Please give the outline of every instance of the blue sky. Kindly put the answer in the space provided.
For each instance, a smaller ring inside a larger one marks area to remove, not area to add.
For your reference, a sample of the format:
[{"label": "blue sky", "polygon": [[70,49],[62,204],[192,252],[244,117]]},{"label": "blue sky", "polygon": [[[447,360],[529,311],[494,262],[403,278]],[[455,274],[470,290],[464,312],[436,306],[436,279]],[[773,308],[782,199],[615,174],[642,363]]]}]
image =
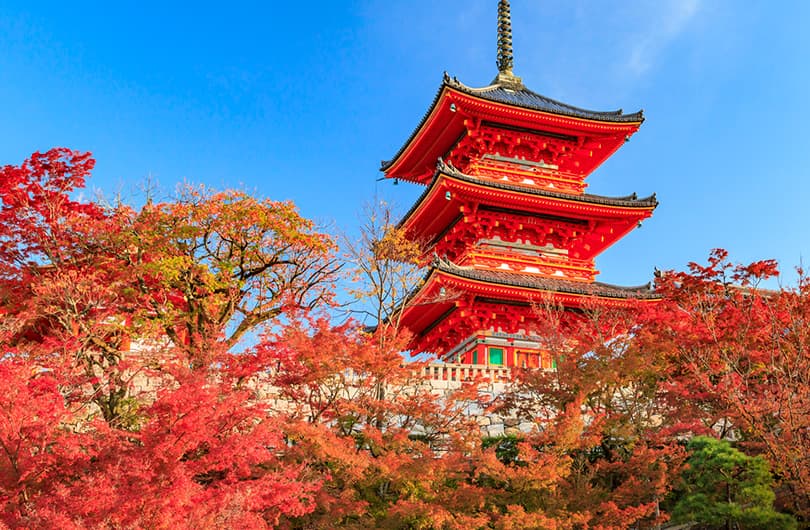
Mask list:
[{"label": "blue sky", "polygon": [[[98,162],[90,187],[137,201],[140,186],[149,177],[168,190],[183,179],[219,187],[240,187],[269,198],[294,200],[305,215],[350,233],[358,223],[357,212],[377,194],[406,209],[422,189],[414,185],[377,182],[379,162],[399,149],[432,100],[444,69],[470,86],[483,86],[495,76],[496,0],[248,2],[177,4],[162,2],[36,2],[0,0],[0,164],[19,163],[32,152],[59,145],[94,152]],[[572,104],[598,110],[644,108],[647,120],[637,135],[591,176],[589,192],[612,195],[657,193],[661,204],[652,218],[597,259],[601,280],[630,286],[648,281],[654,267],[682,269],[688,261],[703,261],[712,247],[726,247],[739,262],[776,257],[788,272],[803,259],[810,262],[810,30],[810,1],[654,0],[512,0],[516,72],[532,90]]]}]

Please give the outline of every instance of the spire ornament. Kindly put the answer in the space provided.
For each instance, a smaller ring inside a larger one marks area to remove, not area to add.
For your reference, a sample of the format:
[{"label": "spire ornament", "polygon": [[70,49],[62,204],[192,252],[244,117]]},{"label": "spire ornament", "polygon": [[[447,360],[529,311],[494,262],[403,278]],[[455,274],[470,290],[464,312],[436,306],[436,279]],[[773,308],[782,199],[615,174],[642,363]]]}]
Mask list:
[{"label": "spire ornament", "polygon": [[496,62],[499,72],[494,81],[495,84],[499,84],[511,88],[518,89],[523,88],[522,82],[520,78],[514,75],[512,70],[514,62],[512,43],[511,12],[509,0],[499,0],[498,9],[497,50],[497,58]]},{"label": "spire ornament", "polygon": [[513,63],[512,36],[511,20],[510,5],[508,0],[499,0],[498,10],[497,57],[497,66],[500,73],[512,73]]}]

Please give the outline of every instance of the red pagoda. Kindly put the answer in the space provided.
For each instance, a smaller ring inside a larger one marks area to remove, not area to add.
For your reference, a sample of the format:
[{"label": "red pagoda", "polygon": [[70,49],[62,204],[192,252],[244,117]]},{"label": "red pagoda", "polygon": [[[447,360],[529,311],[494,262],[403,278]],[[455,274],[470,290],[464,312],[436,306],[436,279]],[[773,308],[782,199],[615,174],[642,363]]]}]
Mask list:
[{"label": "red pagoda", "polygon": [[498,11],[498,75],[488,87],[472,88],[445,74],[435,99],[414,132],[392,159],[381,164],[385,177],[425,185],[426,189],[400,223],[408,237],[423,244],[425,261],[431,261],[428,274],[403,309],[402,324],[413,333],[412,352],[433,352],[445,361],[479,365],[539,367],[551,368],[553,360],[544,357],[533,323],[537,323],[537,303],[551,303],[574,311],[595,305],[621,308],[658,298],[649,286],[627,288],[597,282],[594,258],[650,216],[658,203],[654,197],[607,197],[585,193],[587,177],[637,131],[643,121],[642,113],[588,111],[546,97],[527,89],[513,71],[509,0],[500,0]]}]

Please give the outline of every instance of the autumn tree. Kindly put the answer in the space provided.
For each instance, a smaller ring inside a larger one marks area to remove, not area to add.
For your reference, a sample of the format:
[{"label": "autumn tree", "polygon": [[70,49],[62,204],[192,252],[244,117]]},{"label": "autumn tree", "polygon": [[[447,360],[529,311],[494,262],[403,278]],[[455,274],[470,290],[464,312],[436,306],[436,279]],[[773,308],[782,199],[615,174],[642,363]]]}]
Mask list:
[{"label": "autumn tree", "polygon": [[[188,189],[179,199],[135,209],[120,204],[111,209],[71,199],[93,166],[89,156],[57,149],[17,167],[6,167],[3,174],[24,191],[4,197],[2,341],[7,358],[0,360],[9,395],[19,396],[3,410],[1,439],[8,449],[1,454],[3,523],[12,527],[96,528],[101,527],[396,527],[414,519],[433,526],[478,527],[486,518],[471,499],[477,488],[468,479],[469,454],[476,446],[477,426],[464,414],[464,399],[438,400],[402,360],[403,336],[370,334],[351,322],[338,327],[306,313],[330,297],[330,280],[336,269],[330,241],[302,218],[291,204],[259,201],[240,193]],[[153,396],[128,409],[133,372],[153,376]],[[271,320],[278,325],[239,356],[233,346],[250,331]],[[399,259],[389,238],[375,247],[379,259]],[[127,352],[128,340],[151,347]],[[26,401],[40,399],[42,407],[26,409]],[[468,401],[476,392],[469,386],[460,391]]]},{"label": "autumn tree", "polygon": [[[105,208],[93,202],[75,200],[72,196],[81,190],[95,162],[88,155],[59,148],[43,154],[37,153],[21,165],[2,168],[2,229],[0,233],[0,292],[4,317],[1,327],[10,342],[45,366],[61,363],[89,388],[86,393],[108,422],[119,422],[131,403],[128,392],[133,376],[156,365],[167,338],[184,350],[193,363],[203,366],[217,341],[232,348],[244,335],[292,308],[310,308],[327,301],[338,266],[332,255],[334,245],[289,203],[257,200],[241,192],[215,192],[201,188],[184,187],[176,199],[157,204],[150,201],[139,210],[120,204]],[[138,367],[131,364],[133,357],[123,355],[132,341],[154,346],[139,349]]]},{"label": "autumn tree", "polygon": [[[500,397],[493,410],[535,423],[538,434],[521,435],[522,443],[531,443],[541,455],[557,446],[565,464],[555,485],[557,509],[604,528],[626,528],[633,525],[649,525],[666,519],[660,507],[684,458],[676,440],[661,429],[659,417],[669,411],[660,397],[663,380],[661,360],[647,355],[636,341],[638,310],[610,308],[594,304],[572,312],[549,301],[541,301],[535,305],[536,330],[545,352],[556,360],[554,370],[516,369],[512,389]],[[531,513],[531,505],[522,504],[523,509]]]},{"label": "autumn tree", "polygon": [[0,523],[10,526],[34,526],[44,512],[52,513],[55,508],[52,503],[61,486],[60,479],[78,476],[89,463],[94,453],[92,436],[64,428],[75,420],[75,411],[60,391],[59,378],[51,373],[32,370],[31,365],[21,360],[9,358],[12,352],[6,350],[6,358],[0,360],[0,392],[4,398],[0,411]]},{"label": "autumn tree", "polygon": [[[386,201],[376,200],[363,207],[358,237],[343,236],[343,251],[347,266],[346,273],[349,284],[348,293],[350,301],[347,305],[349,315],[366,325],[366,331],[373,337],[375,344],[371,350],[382,358],[392,359],[400,364],[405,361],[398,354],[406,349],[410,334],[400,326],[400,320],[409,296],[420,282],[419,262],[421,249],[418,243],[409,238],[403,229],[395,224],[393,209]],[[390,381],[402,378],[393,374],[378,373],[373,383],[378,403],[386,399],[386,389],[392,386]],[[385,421],[386,412],[378,408],[377,426],[382,427]],[[418,373],[422,365],[414,364],[409,368],[412,373]]]},{"label": "autumn tree", "polygon": [[[0,333],[2,390],[7,399],[0,411],[0,498],[4,504],[2,523],[12,527],[96,528],[101,527],[275,527],[283,517],[297,517],[313,511],[325,472],[286,458],[288,419],[255,400],[257,390],[221,371],[233,357],[230,348],[246,332],[292,308],[312,307],[327,299],[336,265],[330,256],[331,243],[289,204],[255,200],[237,192],[217,194],[195,190],[176,202],[146,205],[140,212],[121,204],[112,209],[75,199],[94,163],[88,155],[57,148],[0,171],[2,198],[0,237]],[[145,371],[156,374],[152,397],[130,409],[132,377]],[[152,347],[129,353],[129,340],[151,341]]]},{"label": "autumn tree", "polygon": [[85,202],[72,198],[82,189],[95,161],[88,154],[57,148],[44,153],[35,153],[20,166],[4,166],[0,171],[0,301],[0,332],[5,343],[43,368],[58,369],[71,375],[73,384],[88,388],[85,393],[108,421],[115,421],[126,395],[127,377],[120,368],[122,346],[126,339],[124,329],[138,302],[127,288],[131,278],[119,258],[120,247],[110,240],[110,234],[117,234],[127,215],[125,211],[110,211],[93,202]]},{"label": "autumn tree", "polygon": [[[467,386],[440,398],[431,391],[418,370],[403,362],[401,350],[405,344],[386,341],[387,349],[381,350],[378,338],[353,322],[334,325],[324,317],[303,317],[292,320],[276,332],[266,334],[256,346],[244,354],[233,358],[229,369],[247,385],[246,377],[258,377],[267,383],[268,399],[283,403],[283,413],[296,428],[287,431],[303,461],[330,469],[330,478],[325,481],[318,510],[296,523],[308,528],[368,527],[388,527],[400,519],[402,506],[421,506],[425,520],[466,520],[463,512],[452,513],[446,504],[450,494],[471,487],[465,482],[467,455],[476,445],[479,437],[477,424],[465,412],[465,405],[476,398],[477,388]],[[381,397],[380,384],[386,385]]]},{"label": "autumn tree", "polygon": [[351,286],[348,293],[352,301],[347,308],[355,318],[380,331],[380,340],[397,335],[400,330],[400,319],[408,297],[418,286],[421,279],[420,265],[421,249],[419,242],[409,238],[402,228],[396,224],[392,207],[384,201],[376,200],[365,206],[362,212],[359,232],[356,237],[347,235],[343,237],[343,248],[347,265],[347,274]]},{"label": "autumn tree", "polygon": [[808,400],[810,395],[810,283],[801,272],[796,286],[770,290],[761,288],[761,282],[777,274],[776,264],[770,260],[741,266],[730,262],[725,251],[715,250],[706,265],[690,264],[690,272],[665,274],[659,285],[667,300],[651,311],[641,339],[645,342],[644,348],[654,356],[664,356],[667,360],[667,396],[677,414],[667,416],[672,425],[693,433],[709,432],[741,439],[741,448],[766,458],[785,489],[781,489],[794,512],[805,517],[810,516],[810,460]]},{"label": "autumn tree", "polygon": [[329,237],[315,230],[312,222],[303,218],[292,203],[256,199],[242,192],[216,192],[203,188],[185,186],[174,201],[159,203],[148,202],[123,229],[126,251],[123,258],[134,273],[134,286],[147,300],[151,318],[174,344],[184,348],[194,361],[203,362],[212,343],[221,340],[230,349],[248,332],[292,309],[311,309],[328,301],[339,265],[332,256],[334,246]]}]

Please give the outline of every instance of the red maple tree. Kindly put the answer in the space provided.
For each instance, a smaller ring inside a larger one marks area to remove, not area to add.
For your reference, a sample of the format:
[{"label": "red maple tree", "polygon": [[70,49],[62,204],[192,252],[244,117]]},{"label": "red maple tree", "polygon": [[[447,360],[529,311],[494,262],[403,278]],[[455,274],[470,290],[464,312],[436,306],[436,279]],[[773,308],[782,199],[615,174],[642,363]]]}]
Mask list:
[{"label": "red maple tree", "polygon": [[706,265],[690,264],[690,272],[665,274],[658,287],[667,299],[648,314],[642,339],[645,350],[666,358],[667,396],[675,412],[667,417],[673,428],[696,434],[706,433],[738,440],[747,451],[765,456],[784,487],[782,497],[795,513],[810,516],[810,349],[810,283],[801,270],[796,286],[770,290],[762,288],[762,282],[778,275],[777,264],[770,260],[741,265],[730,262],[726,251],[715,249]]}]

